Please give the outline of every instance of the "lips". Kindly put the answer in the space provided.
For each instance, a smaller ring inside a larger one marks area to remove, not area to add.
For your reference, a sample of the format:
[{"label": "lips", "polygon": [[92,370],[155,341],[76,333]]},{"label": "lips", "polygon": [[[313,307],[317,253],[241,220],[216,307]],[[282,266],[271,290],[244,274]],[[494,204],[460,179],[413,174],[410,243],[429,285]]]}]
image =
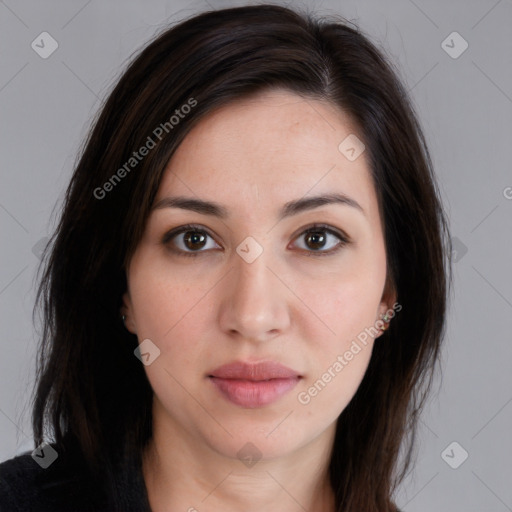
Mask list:
[{"label": "lips", "polygon": [[252,363],[236,362],[227,364],[218,368],[211,373],[211,376],[226,379],[238,379],[254,381],[260,381],[272,379],[285,378],[300,377],[299,373],[289,368],[278,363],[269,361],[269,362]]},{"label": "lips", "polygon": [[236,405],[248,408],[257,408],[273,403],[291,390],[302,377],[299,373],[276,362],[262,362],[253,364],[241,362],[234,362],[222,366],[213,371],[208,377],[215,387],[225,399]]}]

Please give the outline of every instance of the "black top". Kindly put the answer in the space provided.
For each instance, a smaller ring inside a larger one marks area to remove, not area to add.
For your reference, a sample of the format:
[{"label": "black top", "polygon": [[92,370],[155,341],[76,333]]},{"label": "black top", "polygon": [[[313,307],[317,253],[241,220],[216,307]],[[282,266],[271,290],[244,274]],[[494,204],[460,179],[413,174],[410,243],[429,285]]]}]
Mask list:
[{"label": "black top", "polygon": [[[45,469],[32,457],[32,452],[28,451],[0,464],[0,512],[112,512],[114,509],[106,494],[84,470],[83,460],[76,453],[59,450],[57,458]],[[123,489],[123,499],[125,503],[121,504],[120,510],[138,512],[151,512],[144,483],[141,472],[139,480],[125,485]],[[44,457],[40,457],[39,461],[43,460],[44,466]],[[56,444],[50,444],[54,449]]]}]

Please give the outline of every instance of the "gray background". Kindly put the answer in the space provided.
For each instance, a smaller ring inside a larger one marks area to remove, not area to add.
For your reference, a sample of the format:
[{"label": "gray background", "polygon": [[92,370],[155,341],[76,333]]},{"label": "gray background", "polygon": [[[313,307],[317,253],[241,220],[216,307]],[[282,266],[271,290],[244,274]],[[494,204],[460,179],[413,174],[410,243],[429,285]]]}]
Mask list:
[{"label": "gray background", "polygon": [[[512,306],[512,169],[512,0],[449,1],[402,0],[386,1],[303,2],[319,13],[338,13],[357,23],[396,63],[413,99],[429,143],[455,241],[455,285],[442,364],[443,373],[422,418],[416,468],[398,492],[397,501],[407,512],[447,511],[512,512],[512,393],[510,363],[512,356],[511,330]],[[31,321],[39,242],[51,233],[78,150],[96,110],[129,56],[165,25],[211,7],[220,8],[240,3],[221,1],[30,1],[0,0],[0,130],[1,160],[0,222],[2,237],[0,276],[0,309],[2,332],[0,367],[0,461],[31,448],[28,400],[33,381],[37,335]],[[30,46],[43,30],[49,32],[59,45],[53,54],[44,60]],[[455,59],[464,41],[448,35],[456,30],[470,46]],[[470,455],[456,470],[449,466],[461,463],[464,449]]]}]

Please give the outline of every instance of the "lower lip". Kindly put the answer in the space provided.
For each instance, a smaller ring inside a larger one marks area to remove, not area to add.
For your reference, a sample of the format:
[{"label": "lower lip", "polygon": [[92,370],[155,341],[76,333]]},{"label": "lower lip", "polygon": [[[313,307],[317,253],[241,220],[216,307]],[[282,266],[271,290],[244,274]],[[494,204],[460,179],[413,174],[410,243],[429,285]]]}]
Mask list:
[{"label": "lower lip", "polygon": [[262,381],[253,381],[234,379],[227,379],[214,377],[210,377],[211,381],[225,398],[231,402],[237,405],[248,408],[258,408],[273,403],[288,392],[295,387],[300,378],[299,376],[291,378],[279,378]]}]

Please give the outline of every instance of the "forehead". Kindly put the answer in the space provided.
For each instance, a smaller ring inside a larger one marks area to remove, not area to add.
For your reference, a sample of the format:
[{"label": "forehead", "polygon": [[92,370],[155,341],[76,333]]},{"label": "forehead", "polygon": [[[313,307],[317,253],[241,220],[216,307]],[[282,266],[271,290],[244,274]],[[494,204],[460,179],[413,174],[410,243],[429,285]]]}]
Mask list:
[{"label": "forehead", "polygon": [[228,205],[231,210],[245,213],[252,206],[256,209],[277,210],[285,202],[305,196],[331,192],[340,192],[353,197],[368,211],[376,208],[376,198],[365,152],[352,162],[339,149],[339,144],[349,136],[358,135],[354,125],[346,114],[332,104],[322,100],[302,97],[289,91],[273,90],[234,101],[208,114],[187,134],[168,164],[157,195],[157,200],[170,194],[196,196]]}]

